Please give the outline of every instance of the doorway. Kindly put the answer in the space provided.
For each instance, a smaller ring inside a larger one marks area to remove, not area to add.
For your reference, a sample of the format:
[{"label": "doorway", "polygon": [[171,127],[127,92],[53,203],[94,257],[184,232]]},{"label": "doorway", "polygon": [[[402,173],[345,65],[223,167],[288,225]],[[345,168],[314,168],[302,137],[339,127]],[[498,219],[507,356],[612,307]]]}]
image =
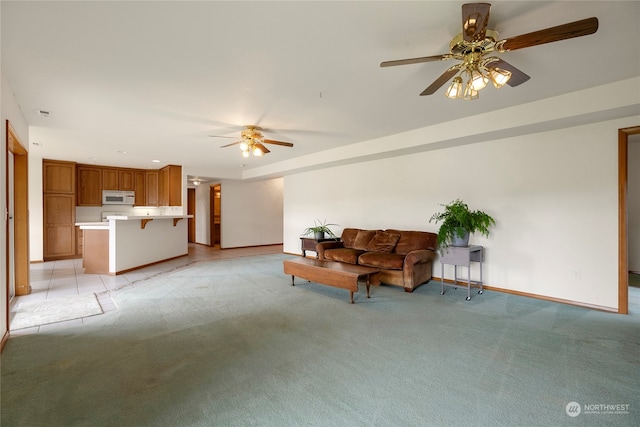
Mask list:
[{"label": "doorway", "polygon": [[210,185],[210,246],[221,245],[221,184]]},{"label": "doorway", "polygon": [[188,242],[196,242],[196,190],[193,188],[187,188],[187,214],[193,216],[187,220],[188,232]]},{"label": "doorway", "polygon": [[640,134],[640,126],[619,129],[618,134],[618,196],[619,204],[618,208],[619,240],[618,256],[619,262],[618,281],[619,285],[618,290],[618,314],[628,314],[628,297],[629,275],[628,250],[628,220],[627,216],[628,202],[628,158],[629,136]]}]

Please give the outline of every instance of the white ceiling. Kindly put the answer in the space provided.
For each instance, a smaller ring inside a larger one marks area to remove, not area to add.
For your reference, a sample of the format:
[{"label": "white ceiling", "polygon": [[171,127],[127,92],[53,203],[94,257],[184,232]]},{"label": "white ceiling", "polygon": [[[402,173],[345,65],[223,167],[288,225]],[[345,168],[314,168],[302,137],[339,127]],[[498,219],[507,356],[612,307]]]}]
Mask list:
[{"label": "white ceiling", "polygon": [[[240,1],[36,2],[1,1],[1,67],[30,127],[30,150],[48,158],[106,165],[142,168],[178,164],[216,178],[300,156],[596,86],[640,75],[640,2],[589,2],[493,1],[489,26],[505,38],[593,16],[600,20],[599,31],[593,35],[506,53],[500,56],[532,77],[519,87],[497,89],[488,86],[474,102],[448,100],[443,95],[446,85],[432,96],[417,96],[454,62],[435,62],[380,69],[381,61],[447,53],[450,40],[461,31],[461,1],[338,1],[248,2]],[[244,159],[236,147],[218,148],[237,139],[213,138],[208,135],[237,136],[244,125],[255,124],[265,127],[265,137],[295,143],[295,148],[268,146],[272,152],[265,157]],[[51,111],[50,117],[42,117],[37,110]]]}]

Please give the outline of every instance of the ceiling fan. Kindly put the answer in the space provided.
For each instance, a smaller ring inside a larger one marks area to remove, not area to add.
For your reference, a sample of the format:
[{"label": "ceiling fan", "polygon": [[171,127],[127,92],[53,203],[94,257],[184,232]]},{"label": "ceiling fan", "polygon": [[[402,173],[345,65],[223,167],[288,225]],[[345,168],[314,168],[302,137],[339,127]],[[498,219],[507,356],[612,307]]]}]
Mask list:
[{"label": "ceiling fan", "polygon": [[[593,17],[500,40],[497,31],[487,28],[491,5],[487,3],[470,3],[462,5],[462,32],[450,42],[450,52],[446,54],[382,62],[379,66],[383,67],[453,59],[463,61],[448,69],[420,94],[420,96],[433,94],[450,79],[455,76],[445,94],[448,98],[469,100],[478,98],[478,91],[485,87],[490,80],[497,89],[507,84],[514,87],[526,82],[531,77],[500,58],[487,55],[493,52],[500,53],[592,34],[598,30],[598,19]],[[463,91],[463,77],[468,78]]]},{"label": "ceiling fan", "polygon": [[252,154],[255,156],[260,157],[270,152],[265,146],[264,144],[271,144],[289,147],[293,147],[292,143],[273,140],[265,139],[261,132],[262,128],[255,125],[247,125],[245,129],[241,131],[241,140],[233,143],[221,146],[223,148],[239,144],[244,158],[248,157]]}]

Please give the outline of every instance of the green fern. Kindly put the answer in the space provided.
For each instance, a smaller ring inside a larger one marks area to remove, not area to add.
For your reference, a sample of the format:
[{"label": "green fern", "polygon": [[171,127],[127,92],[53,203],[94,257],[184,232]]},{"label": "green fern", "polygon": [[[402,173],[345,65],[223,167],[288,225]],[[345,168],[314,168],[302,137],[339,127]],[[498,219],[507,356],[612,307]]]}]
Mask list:
[{"label": "green fern", "polygon": [[442,222],[438,232],[438,248],[449,246],[452,240],[455,236],[462,238],[467,232],[470,234],[478,232],[488,238],[489,232],[489,227],[495,225],[494,219],[484,212],[479,210],[471,211],[466,203],[459,199],[457,199],[447,204],[440,204],[445,208],[443,212],[439,212],[435,214],[430,218],[429,222]]}]

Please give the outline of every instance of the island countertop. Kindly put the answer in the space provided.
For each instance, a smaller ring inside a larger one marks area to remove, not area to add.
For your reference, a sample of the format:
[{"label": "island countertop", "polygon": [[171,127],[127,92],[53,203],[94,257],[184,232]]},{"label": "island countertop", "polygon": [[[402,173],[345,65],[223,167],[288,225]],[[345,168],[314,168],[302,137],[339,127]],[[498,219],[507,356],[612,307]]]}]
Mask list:
[{"label": "island countertop", "polygon": [[73,225],[80,227],[80,229],[108,229],[109,227],[109,223],[107,222],[77,222]]},{"label": "island countertop", "polygon": [[153,219],[182,219],[193,218],[193,215],[117,215],[113,216],[107,216],[107,220],[132,220]]}]

